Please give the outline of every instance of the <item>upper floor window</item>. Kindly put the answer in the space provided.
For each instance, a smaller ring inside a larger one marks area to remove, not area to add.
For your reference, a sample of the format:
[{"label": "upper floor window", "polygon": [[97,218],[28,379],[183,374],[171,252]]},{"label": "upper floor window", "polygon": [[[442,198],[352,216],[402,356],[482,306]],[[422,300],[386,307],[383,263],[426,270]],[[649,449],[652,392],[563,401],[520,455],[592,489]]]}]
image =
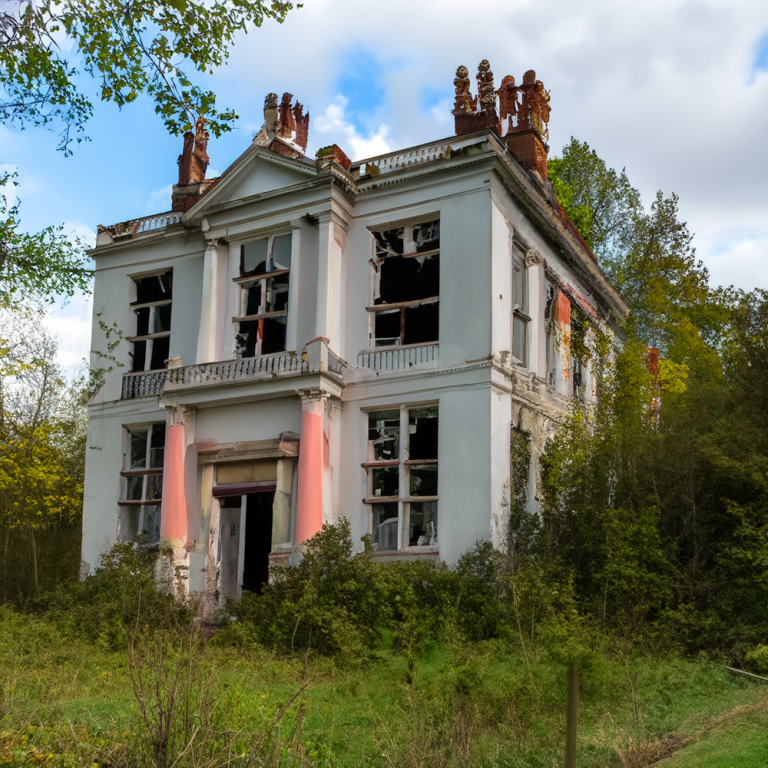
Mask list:
[{"label": "upper floor window", "polygon": [[544,312],[544,316],[546,339],[546,382],[548,386],[555,387],[556,383],[557,355],[556,354],[556,322],[554,314],[555,312],[555,293],[554,288],[550,282],[546,282],[546,303]]},{"label": "upper floor window", "polygon": [[124,460],[125,467],[121,473],[124,484],[123,492],[119,503],[122,507],[121,516],[121,537],[128,541],[138,534],[145,534],[149,542],[159,539],[166,426],[165,422],[158,422],[149,425],[125,428],[128,434],[127,453]]},{"label": "upper floor window", "polygon": [[528,324],[530,320],[529,312],[528,281],[524,258],[519,251],[521,250],[515,243],[512,262],[513,272],[513,306],[512,329],[512,353],[523,365],[528,366]]},{"label": "upper floor window", "polygon": [[397,550],[413,546],[429,546],[437,544],[438,466],[438,406],[422,406],[372,412],[368,414],[368,456],[365,465],[367,476],[367,497],[371,518],[371,531],[375,548],[379,551]]},{"label": "upper floor window", "polygon": [[439,219],[418,224],[373,233],[375,250],[373,265],[373,306],[369,306],[371,344],[373,348],[437,342],[439,337],[439,268],[440,224]]},{"label": "upper floor window", "polygon": [[240,259],[240,277],[234,279],[238,286],[238,316],[233,318],[236,328],[236,354],[238,358],[251,357],[285,350],[292,246],[291,234],[281,234],[258,239],[242,245]]},{"label": "upper floor window", "polygon": [[169,270],[164,272],[138,278],[134,278],[137,299],[131,305],[136,318],[136,334],[128,339],[134,347],[130,353],[132,360],[132,371],[154,370],[164,368],[169,355],[171,323],[172,295],[173,271]]}]

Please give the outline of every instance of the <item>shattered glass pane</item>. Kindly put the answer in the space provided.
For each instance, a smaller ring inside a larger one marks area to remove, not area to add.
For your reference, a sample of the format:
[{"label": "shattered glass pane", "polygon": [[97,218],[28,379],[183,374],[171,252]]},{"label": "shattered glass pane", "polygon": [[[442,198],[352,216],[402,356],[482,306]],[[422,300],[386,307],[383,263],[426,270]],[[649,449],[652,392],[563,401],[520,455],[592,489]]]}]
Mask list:
[{"label": "shattered glass pane", "polygon": [[396,309],[375,313],[374,326],[375,343],[376,347],[400,345],[401,321],[401,309]]},{"label": "shattered glass pane", "polygon": [[241,285],[242,294],[241,295],[241,316],[247,316],[256,315],[261,313],[261,298],[263,281],[257,279],[257,281],[245,283]]},{"label": "shattered glass pane", "polygon": [[439,302],[405,308],[405,324],[403,338],[403,345],[435,342],[439,341]]},{"label": "shattered glass pane", "polygon": [[516,314],[513,318],[513,335],[512,354],[525,365],[527,364],[526,351],[527,322]]},{"label": "shattered glass pane", "polygon": [[378,258],[384,258],[389,255],[401,255],[404,253],[403,246],[403,240],[404,228],[397,228],[383,232],[375,232],[374,235],[376,254]]},{"label": "shattered glass pane", "polygon": [[437,501],[411,503],[409,511],[409,525],[408,538],[409,546],[429,546],[437,543]]},{"label": "shattered glass pane", "polygon": [[438,219],[433,221],[420,224],[413,226],[413,239],[415,247],[415,252],[420,253],[427,251],[438,249],[440,246],[440,223]]},{"label": "shattered glass pane", "polygon": [[142,469],[146,468],[148,428],[132,428],[130,432],[130,469]]},{"label": "shattered glass pane", "polygon": [[152,340],[152,355],[150,365],[150,370],[157,370],[165,367],[165,365],[169,357],[170,337],[165,337]]},{"label": "shattered glass pane", "polygon": [[438,459],[438,406],[431,406],[423,408],[414,408],[409,410],[409,444],[408,459],[415,460]]},{"label": "shattered glass pane", "polygon": [[143,489],[144,485],[144,475],[138,476],[131,476],[127,478],[127,500],[138,501],[142,500]]},{"label": "shattered glass pane", "polygon": [[437,479],[438,477],[437,464],[433,464],[422,466],[410,466],[410,496],[434,496],[438,495],[438,484]]},{"label": "shattered glass pane", "polygon": [[273,318],[269,318],[258,321],[262,335],[262,341],[261,354],[268,354],[276,352],[285,351],[285,345],[287,316],[284,315]]},{"label": "shattered glass pane", "polygon": [[272,258],[270,262],[268,271],[273,271],[291,268],[291,234],[274,237],[272,248]]},{"label": "shattered glass pane", "polygon": [[379,295],[374,300],[375,305],[417,300],[439,296],[439,253],[431,256],[402,258],[394,256],[385,259],[380,265]]},{"label": "shattered glass pane", "polygon": [[146,536],[147,543],[152,543],[160,539],[161,509],[159,505],[146,505],[144,509],[143,529]]},{"label": "shattered glass pane", "polygon": [[241,246],[241,275],[262,274],[267,271],[268,248],[269,238],[264,238],[246,243]]},{"label": "shattered glass pane", "polygon": [[265,312],[271,312],[287,310],[289,291],[289,272],[267,280],[268,286],[266,299]]},{"label": "shattered glass pane", "polygon": [[152,333],[158,333],[170,331],[171,327],[171,312],[172,306],[170,303],[157,306],[154,309],[154,320]]},{"label": "shattered glass pane", "polygon": [[399,468],[396,466],[371,469],[371,492],[372,496],[395,497],[399,496]]},{"label": "shattered glass pane", "polygon": [[168,300],[172,298],[172,290],[173,272],[170,270],[164,273],[164,274],[135,279],[137,290],[137,303],[141,304],[157,301]]},{"label": "shattered glass pane", "polygon": [[160,422],[152,425],[150,444],[150,468],[163,468],[164,447],[166,430],[166,423]]},{"label": "shattered glass pane", "polygon": [[138,309],[134,310],[137,322],[136,327],[136,335],[141,336],[148,335],[149,331],[149,322],[150,308],[148,307]]},{"label": "shattered glass pane", "polygon": [[133,351],[129,353],[132,358],[131,372],[145,371],[146,351],[147,341],[137,341],[133,343]]},{"label": "shattered glass pane", "polygon": [[517,308],[524,312],[527,312],[527,300],[526,271],[522,260],[515,258],[513,262],[514,296],[513,301]]},{"label": "shattered glass pane", "polygon": [[163,474],[146,475],[146,500],[158,500],[162,498],[162,482]]},{"label": "shattered glass pane", "polygon": [[398,546],[398,503],[386,503],[384,504],[373,504],[371,508],[372,512],[372,535],[374,547],[377,551],[390,551],[397,550]]},{"label": "shattered glass pane", "polygon": [[369,460],[376,461],[394,461],[399,459],[400,414],[398,410],[369,413],[369,431],[368,438],[373,450]]},{"label": "shattered glass pane", "polygon": [[236,356],[239,358],[254,357],[256,354],[256,347],[259,321],[248,321],[238,323],[238,332],[236,335]]}]

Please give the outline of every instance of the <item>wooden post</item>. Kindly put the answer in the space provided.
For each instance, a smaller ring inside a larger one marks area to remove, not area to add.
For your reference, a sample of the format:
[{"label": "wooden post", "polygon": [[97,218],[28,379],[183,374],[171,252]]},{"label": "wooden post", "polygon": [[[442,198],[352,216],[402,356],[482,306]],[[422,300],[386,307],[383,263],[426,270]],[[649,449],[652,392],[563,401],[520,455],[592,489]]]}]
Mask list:
[{"label": "wooden post", "polygon": [[576,768],[576,744],[578,713],[578,696],[579,674],[577,665],[570,665],[568,672],[568,693],[566,735],[565,762],[565,768]]}]

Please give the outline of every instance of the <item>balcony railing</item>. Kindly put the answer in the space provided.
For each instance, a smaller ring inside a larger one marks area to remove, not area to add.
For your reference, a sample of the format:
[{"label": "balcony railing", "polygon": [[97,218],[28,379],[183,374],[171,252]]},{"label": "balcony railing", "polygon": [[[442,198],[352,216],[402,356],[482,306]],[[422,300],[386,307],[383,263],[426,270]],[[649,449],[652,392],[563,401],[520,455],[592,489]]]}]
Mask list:
[{"label": "balcony railing", "polygon": [[148,397],[157,397],[168,391],[176,391],[189,387],[234,383],[285,374],[317,373],[323,369],[340,376],[346,364],[331,351],[327,349],[327,355],[316,359],[312,356],[307,360],[292,352],[284,352],[271,355],[171,368],[167,370],[124,374],[122,385],[122,400]]},{"label": "balcony railing", "polygon": [[240,359],[215,363],[194,365],[171,369],[166,372],[165,389],[169,390],[189,386],[202,385],[212,383],[224,383],[256,377],[262,374],[274,374],[296,372],[309,372],[306,368],[306,363],[296,354],[287,352],[274,355]]},{"label": "balcony railing", "polygon": [[400,371],[433,369],[439,367],[439,344],[429,344],[389,349],[383,348],[370,352],[361,352],[358,356],[358,366],[376,371]]},{"label": "balcony railing", "polygon": [[121,398],[124,400],[158,396],[162,394],[167,371],[146,372],[123,374],[122,387],[122,393]]},{"label": "balcony railing", "polygon": [[[166,370],[123,374],[122,400],[161,396],[164,392],[177,391],[189,387],[226,384],[268,378],[275,375],[316,373],[324,370],[340,377],[348,364],[325,347],[327,353],[317,357],[311,354],[306,359],[292,352],[284,352],[271,355],[179,367]],[[382,350],[358,355],[358,366],[378,371],[402,371],[438,368],[438,344],[433,344]]]}]

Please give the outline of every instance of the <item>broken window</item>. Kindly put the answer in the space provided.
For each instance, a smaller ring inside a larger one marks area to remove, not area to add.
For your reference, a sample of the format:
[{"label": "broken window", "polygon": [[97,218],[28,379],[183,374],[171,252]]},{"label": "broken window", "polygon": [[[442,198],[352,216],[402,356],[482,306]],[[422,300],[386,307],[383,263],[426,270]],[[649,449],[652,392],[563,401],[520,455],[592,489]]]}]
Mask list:
[{"label": "broken window", "polygon": [[437,545],[438,463],[438,406],[428,406],[377,411],[368,414],[368,458],[364,466],[367,473],[367,492],[365,501],[371,514],[371,529],[374,546],[378,552]]},{"label": "broken window", "polygon": [[235,353],[238,358],[253,357],[285,350],[289,291],[289,281],[291,262],[292,238],[290,234],[269,236],[241,245],[240,277],[234,279],[239,287],[238,316],[232,319],[236,326],[236,346]]},{"label": "broken window", "polygon": [[125,540],[132,540],[136,535],[144,534],[148,542],[158,541],[160,534],[160,512],[162,497],[162,487],[166,425],[164,421],[144,426],[126,427],[128,444],[124,462],[125,468],[121,473],[124,485],[120,502],[121,510],[121,537]]},{"label": "broken window", "polygon": [[512,275],[513,283],[512,352],[513,356],[526,366],[528,365],[528,324],[530,320],[528,305],[528,286],[527,271],[522,253],[524,248],[515,240],[513,251]]},{"label": "broken window", "polygon": [[131,306],[136,317],[135,335],[127,338],[132,344],[132,349],[129,353],[132,359],[132,372],[163,369],[169,357],[171,322],[173,271],[168,271],[134,279],[136,287],[136,301],[132,302]]},{"label": "broken window", "polygon": [[548,386],[555,387],[556,383],[556,370],[557,366],[556,349],[556,322],[554,316],[554,288],[552,284],[548,282],[546,284],[546,302],[544,316],[546,339],[546,381]]},{"label": "broken window", "polygon": [[370,336],[373,348],[437,342],[439,338],[439,262],[440,228],[439,219],[427,222],[373,233],[374,240],[373,277],[373,306],[367,307],[370,314]]}]

